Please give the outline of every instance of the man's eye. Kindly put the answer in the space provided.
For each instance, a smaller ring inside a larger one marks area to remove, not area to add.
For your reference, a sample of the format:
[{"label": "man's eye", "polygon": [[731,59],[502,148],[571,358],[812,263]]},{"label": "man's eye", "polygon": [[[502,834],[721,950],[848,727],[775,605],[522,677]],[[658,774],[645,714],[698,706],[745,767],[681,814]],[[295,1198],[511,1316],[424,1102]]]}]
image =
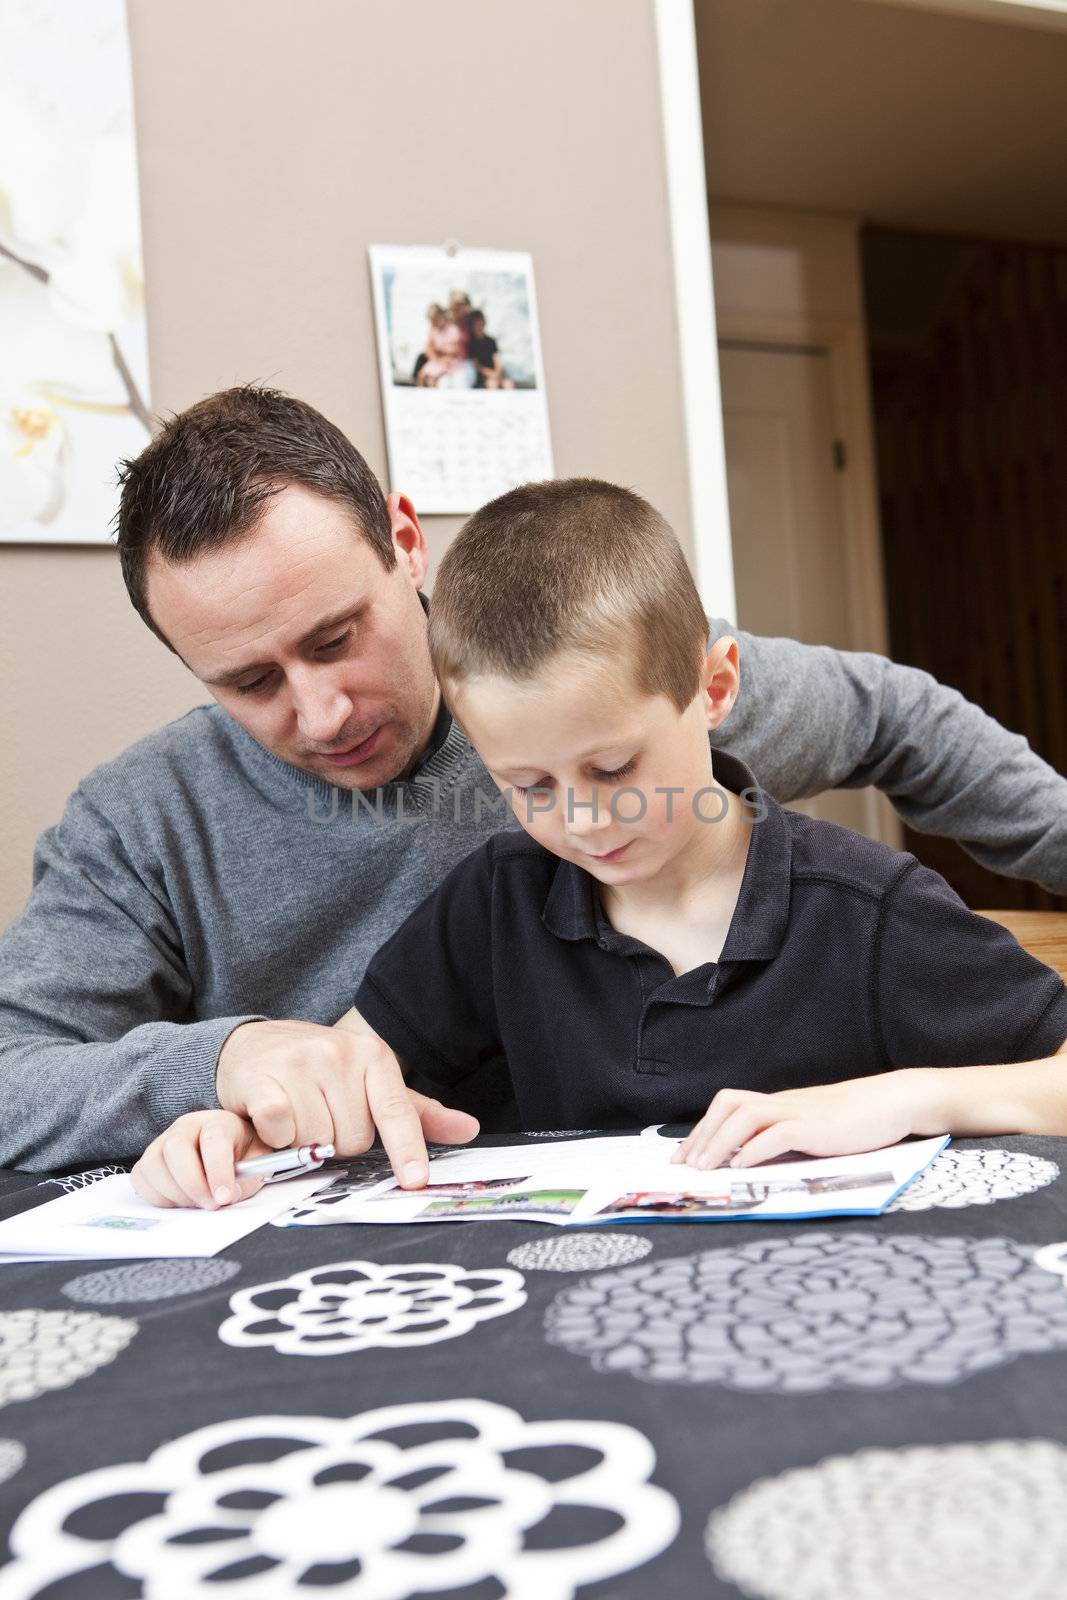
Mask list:
[{"label": "man's eye", "polygon": [[269,674],[263,674],[258,678],[249,683],[235,686],[239,694],[248,694],[255,693],[266,685],[269,680]]},{"label": "man's eye", "polygon": [[350,630],[346,630],[343,634],[334,639],[323,644],[318,647],[318,651],[332,651],[340,648],[348,639],[350,635]]}]

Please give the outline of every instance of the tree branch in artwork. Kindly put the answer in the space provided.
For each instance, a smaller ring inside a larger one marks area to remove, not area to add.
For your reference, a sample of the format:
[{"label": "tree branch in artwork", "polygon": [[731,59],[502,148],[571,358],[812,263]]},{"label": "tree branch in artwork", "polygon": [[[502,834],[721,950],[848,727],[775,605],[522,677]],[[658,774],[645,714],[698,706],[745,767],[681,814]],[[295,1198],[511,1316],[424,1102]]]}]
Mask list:
[{"label": "tree branch in artwork", "polygon": [[[151,415],[113,332],[107,334],[113,363],[126,391],[128,409],[142,424],[150,435],[154,430]],[[0,242],[0,256],[16,265],[46,287],[51,281],[49,272],[39,265],[22,257]]]}]

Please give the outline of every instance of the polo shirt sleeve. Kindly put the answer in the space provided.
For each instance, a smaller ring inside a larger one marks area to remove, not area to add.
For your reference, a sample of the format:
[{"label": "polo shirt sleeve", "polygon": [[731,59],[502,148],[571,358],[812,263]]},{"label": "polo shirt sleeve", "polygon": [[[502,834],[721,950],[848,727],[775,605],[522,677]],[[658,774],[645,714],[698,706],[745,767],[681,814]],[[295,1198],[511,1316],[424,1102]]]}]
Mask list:
[{"label": "polo shirt sleeve", "polygon": [[969,909],[939,874],[917,864],[902,874],[884,902],[876,952],[874,985],[877,1019],[888,1065],[898,1067],[1004,1064],[1054,1055],[1067,1037],[1067,990],[1057,973],[1026,952],[1006,929]]},{"label": "polo shirt sleeve", "polygon": [[354,1000],[355,1008],[396,1053],[406,1070],[445,1085],[453,1085],[502,1052],[494,1000],[491,920],[492,840],[459,863],[372,958]]}]

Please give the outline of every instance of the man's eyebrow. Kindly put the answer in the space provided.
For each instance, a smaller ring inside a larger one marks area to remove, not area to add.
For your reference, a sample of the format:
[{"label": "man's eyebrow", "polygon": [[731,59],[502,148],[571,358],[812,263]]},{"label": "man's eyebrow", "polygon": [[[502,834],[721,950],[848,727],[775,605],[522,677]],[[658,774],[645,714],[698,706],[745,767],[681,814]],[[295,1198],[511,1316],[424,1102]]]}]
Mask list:
[{"label": "man's eyebrow", "polygon": [[[304,648],[324,632],[354,618],[364,606],[362,601],[351,602],[341,610],[322,619],[298,641],[298,648]],[[232,670],[202,679],[205,684],[214,687],[225,687],[233,685],[241,678],[251,672],[264,670],[273,663],[267,662],[249,662]]]}]

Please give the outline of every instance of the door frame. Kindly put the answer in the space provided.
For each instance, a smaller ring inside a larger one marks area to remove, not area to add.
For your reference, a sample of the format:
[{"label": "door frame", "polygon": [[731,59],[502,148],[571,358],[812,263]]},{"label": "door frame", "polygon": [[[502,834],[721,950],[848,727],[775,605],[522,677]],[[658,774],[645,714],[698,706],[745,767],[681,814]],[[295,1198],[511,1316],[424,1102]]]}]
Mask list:
[{"label": "door frame", "polygon": [[668,209],[687,460],[694,575],[705,610],[732,617],[736,608],[726,476],[702,120],[693,0],[652,0],[652,17],[659,77],[663,158]]},{"label": "door frame", "polygon": [[[829,364],[834,435],[845,448],[845,466],[834,474],[838,514],[849,536],[843,541],[846,554],[845,587],[852,625],[851,649],[888,655],[888,628],[873,431],[870,404],[870,380],[864,326],[853,319],[746,308],[717,307],[718,342],[767,349],[810,351],[813,347],[826,352]],[[866,797],[868,830],[894,848],[903,848],[902,821],[883,792],[874,790]]]}]

